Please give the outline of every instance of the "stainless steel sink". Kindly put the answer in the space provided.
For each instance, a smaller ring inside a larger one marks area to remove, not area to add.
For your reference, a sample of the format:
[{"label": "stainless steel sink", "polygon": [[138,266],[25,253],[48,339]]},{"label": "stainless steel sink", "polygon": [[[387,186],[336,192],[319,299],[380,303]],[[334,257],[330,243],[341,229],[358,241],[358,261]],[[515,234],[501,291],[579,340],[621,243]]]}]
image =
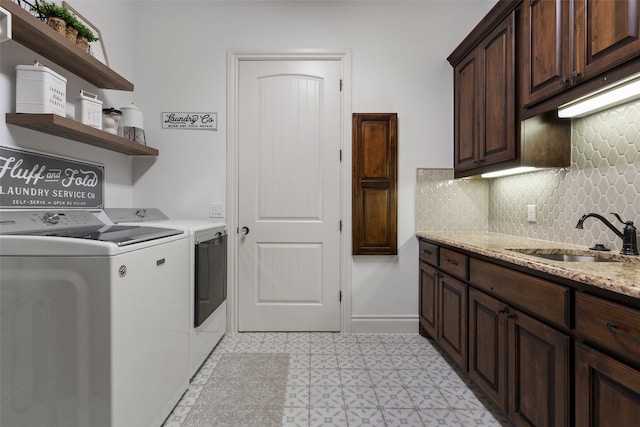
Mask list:
[{"label": "stainless steel sink", "polygon": [[579,262],[583,263],[604,262],[619,262],[624,261],[614,254],[606,253],[605,256],[597,256],[585,253],[576,253],[576,251],[570,251],[559,249],[549,249],[545,251],[544,249],[509,249],[507,250],[530,256],[554,261],[567,262]]},{"label": "stainless steel sink", "polygon": [[585,255],[564,254],[560,253],[539,253],[535,254],[527,254],[531,256],[547,259],[550,260],[568,262],[589,262],[587,263],[596,262],[616,262],[617,260],[612,259],[593,256]]}]

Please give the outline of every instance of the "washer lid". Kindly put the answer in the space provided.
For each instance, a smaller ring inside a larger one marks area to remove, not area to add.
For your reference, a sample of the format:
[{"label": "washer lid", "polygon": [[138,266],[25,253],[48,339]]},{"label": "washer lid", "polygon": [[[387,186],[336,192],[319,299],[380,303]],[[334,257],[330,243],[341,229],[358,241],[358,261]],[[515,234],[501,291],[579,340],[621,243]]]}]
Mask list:
[{"label": "washer lid", "polygon": [[85,239],[114,243],[119,246],[125,246],[137,243],[159,239],[185,233],[181,230],[154,227],[134,226],[116,226],[90,227],[75,229],[26,233],[23,235],[34,235],[52,237],[61,237]]},{"label": "washer lid", "polygon": [[14,211],[10,212],[2,212],[0,216],[0,234],[11,235],[33,236],[74,238],[114,243],[120,247],[176,235],[184,234],[184,231],[176,229],[133,225],[126,226],[116,225],[106,225],[88,211],[60,211],[56,212],[46,211]]},{"label": "washer lid", "polygon": [[31,236],[60,237],[84,239],[115,243],[117,246],[125,246],[133,244],[168,237],[185,233],[181,230],[162,228],[138,226],[91,226],[71,229],[36,231],[17,233],[7,233],[7,234]]}]

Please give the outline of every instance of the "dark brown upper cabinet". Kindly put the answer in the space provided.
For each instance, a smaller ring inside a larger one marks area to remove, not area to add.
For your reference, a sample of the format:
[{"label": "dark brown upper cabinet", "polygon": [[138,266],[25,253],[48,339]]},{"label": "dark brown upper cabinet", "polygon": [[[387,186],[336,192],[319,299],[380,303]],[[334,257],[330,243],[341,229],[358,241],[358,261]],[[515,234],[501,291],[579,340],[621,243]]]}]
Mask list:
[{"label": "dark brown upper cabinet", "polygon": [[523,39],[525,43],[523,53],[522,104],[527,106],[552,96],[564,90],[568,83],[573,69],[570,40],[572,36],[570,16],[571,10],[571,2],[564,0],[528,0],[523,3]]},{"label": "dark brown upper cabinet", "polygon": [[514,59],[515,43],[513,31],[515,11],[504,19],[469,53],[458,64],[454,65],[454,120],[455,124],[454,149],[454,167],[457,173],[464,172],[484,166],[515,159],[516,155],[515,63]]},{"label": "dark brown upper cabinet", "polygon": [[638,71],[640,64],[640,0],[524,0],[522,6],[522,104],[524,117],[530,117],[585,95]]},{"label": "dark brown upper cabinet", "polygon": [[352,215],[353,255],[397,255],[397,113],[354,113],[352,119],[352,190],[353,210]]},{"label": "dark brown upper cabinet", "polygon": [[519,1],[499,1],[447,59],[454,68],[454,177],[459,178],[521,166],[546,167],[567,167],[570,163],[570,120],[559,120],[555,111],[537,115],[526,120],[521,116],[520,77],[521,41],[518,35],[523,17]]}]

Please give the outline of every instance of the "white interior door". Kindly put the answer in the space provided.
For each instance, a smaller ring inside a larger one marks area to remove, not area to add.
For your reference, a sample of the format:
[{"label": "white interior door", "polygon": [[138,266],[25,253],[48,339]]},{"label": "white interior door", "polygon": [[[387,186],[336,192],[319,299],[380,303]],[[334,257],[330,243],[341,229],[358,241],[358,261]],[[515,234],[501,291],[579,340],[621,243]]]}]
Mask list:
[{"label": "white interior door", "polygon": [[341,174],[340,153],[341,121],[340,62],[333,60],[258,60],[240,62],[238,92],[238,226],[242,231],[238,243],[238,331],[340,331],[340,270],[341,248],[340,226]]}]

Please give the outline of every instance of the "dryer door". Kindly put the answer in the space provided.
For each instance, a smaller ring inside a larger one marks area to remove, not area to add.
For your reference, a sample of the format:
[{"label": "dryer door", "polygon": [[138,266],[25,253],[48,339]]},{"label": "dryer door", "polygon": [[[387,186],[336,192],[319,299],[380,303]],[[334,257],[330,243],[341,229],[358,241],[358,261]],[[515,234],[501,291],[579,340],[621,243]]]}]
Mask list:
[{"label": "dryer door", "polygon": [[226,278],[227,274],[226,267],[227,261],[226,249],[227,237],[226,233],[222,232],[217,234],[215,238],[196,244],[195,286],[195,294],[194,327],[198,327],[219,307],[222,302],[226,300]]}]

